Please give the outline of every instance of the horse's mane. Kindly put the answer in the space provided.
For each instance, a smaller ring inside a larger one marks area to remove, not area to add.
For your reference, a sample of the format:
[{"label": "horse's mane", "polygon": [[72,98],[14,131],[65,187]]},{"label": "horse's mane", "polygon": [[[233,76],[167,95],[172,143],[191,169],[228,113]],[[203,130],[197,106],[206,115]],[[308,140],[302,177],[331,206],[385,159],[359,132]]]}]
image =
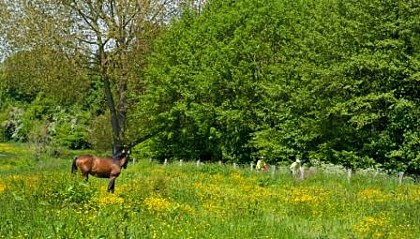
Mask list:
[{"label": "horse's mane", "polygon": [[127,156],[129,154],[124,150],[122,150],[122,151],[118,153],[118,154],[113,157],[112,158],[112,159],[117,160],[119,160]]}]

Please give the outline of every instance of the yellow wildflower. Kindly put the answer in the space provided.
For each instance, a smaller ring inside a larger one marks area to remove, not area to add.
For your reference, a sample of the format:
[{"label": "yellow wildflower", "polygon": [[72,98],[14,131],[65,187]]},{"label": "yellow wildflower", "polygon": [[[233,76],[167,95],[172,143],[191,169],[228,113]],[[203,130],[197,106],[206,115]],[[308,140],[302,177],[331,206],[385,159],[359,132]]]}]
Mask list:
[{"label": "yellow wildflower", "polygon": [[358,193],[359,198],[362,200],[375,201],[383,201],[387,199],[388,197],[388,195],[384,194],[384,193],[377,189],[366,189]]},{"label": "yellow wildflower", "polygon": [[170,206],[171,208],[171,203],[167,200],[163,198],[157,197],[153,197],[153,196],[145,199],[144,202],[145,205],[148,210],[158,212],[163,212],[169,210]]},{"label": "yellow wildflower", "polygon": [[12,168],[12,166],[10,165],[5,164],[7,165],[1,165],[0,168],[2,170],[8,170]]},{"label": "yellow wildflower", "polygon": [[9,178],[13,181],[19,181],[23,179],[22,175],[11,175]]},{"label": "yellow wildflower", "polygon": [[219,182],[222,181],[223,177],[221,174],[213,174],[215,175],[211,175],[211,181],[215,182]]},{"label": "yellow wildflower", "polygon": [[239,181],[243,180],[243,178],[241,174],[237,172],[233,172],[231,175],[231,178],[234,180]]},{"label": "yellow wildflower", "polygon": [[183,212],[187,214],[193,215],[195,212],[194,207],[193,209],[190,205],[186,204],[182,204],[177,208]]},{"label": "yellow wildflower", "polygon": [[318,202],[323,201],[324,198],[329,195],[329,192],[325,190],[314,188],[308,187],[306,188],[292,188],[291,191],[291,201],[295,203],[305,203]]},{"label": "yellow wildflower", "polygon": [[97,198],[96,199],[97,202],[101,205],[116,204],[120,204],[124,203],[124,199],[114,194],[107,194],[105,195],[103,194]]},{"label": "yellow wildflower", "polygon": [[376,217],[368,216],[363,218],[361,221],[353,225],[353,229],[359,236],[363,238],[369,236],[369,235],[373,235],[376,237],[380,237],[383,235],[382,232],[384,226],[386,226],[389,221],[389,220],[386,216],[382,215],[378,217]]},{"label": "yellow wildflower", "polygon": [[0,143],[0,151],[5,152],[12,152],[16,151],[16,149],[10,145],[8,144]]}]

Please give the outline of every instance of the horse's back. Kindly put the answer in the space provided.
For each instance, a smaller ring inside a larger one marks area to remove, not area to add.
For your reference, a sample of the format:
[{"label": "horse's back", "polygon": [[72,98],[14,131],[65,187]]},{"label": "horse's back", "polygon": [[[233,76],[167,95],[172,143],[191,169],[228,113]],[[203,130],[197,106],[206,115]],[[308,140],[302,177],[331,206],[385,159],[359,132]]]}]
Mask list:
[{"label": "horse's back", "polygon": [[116,164],[112,158],[97,158],[95,157],[93,161],[92,170],[91,169],[91,174],[97,177],[104,178],[108,178],[111,176],[118,176],[120,173],[120,167]]},{"label": "horse's back", "polygon": [[83,175],[85,173],[89,173],[92,167],[94,158],[92,155],[80,155],[82,156],[78,156],[76,160],[76,165],[79,170],[82,171]]},{"label": "horse's back", "polygon": [[108,178],[112,176],[118,176],[120,173],[120,166],[116,163],[114,159],[107,157],[103,158],[90,155],[80,155],[82,156],[78,156],[76,162],[75,162],[77,167],[84,175],[89,174],[101,178]]}]

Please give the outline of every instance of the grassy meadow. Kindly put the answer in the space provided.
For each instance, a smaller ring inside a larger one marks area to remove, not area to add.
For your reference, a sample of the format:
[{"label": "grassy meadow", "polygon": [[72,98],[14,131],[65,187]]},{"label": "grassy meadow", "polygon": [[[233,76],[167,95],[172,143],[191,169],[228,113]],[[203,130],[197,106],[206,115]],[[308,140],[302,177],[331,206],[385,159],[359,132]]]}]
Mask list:
[{"label": "grassy meadow", "polygon": [[70,174],[71,156],[57,159],[46,157],[37,160],[24,146],[0,144],[0,238],[399,238],[420,238],[420,185],[408,180],[399,186],[396,179],[389,176],[358,173],[348,182],[344,174],[332,173],[319,169],[317,173],[302,181],[294,178],[285,170],[278,170],[275,174],[251,171],[249,167],[235,169],[230,166],[214,164],[198,166],[194,163],[174,163],[165,165],[137,159],[136,163],[128,165],[116,182],[115,194],[106,193],[107,180],[91,177],[86,184],[81,176]]}]

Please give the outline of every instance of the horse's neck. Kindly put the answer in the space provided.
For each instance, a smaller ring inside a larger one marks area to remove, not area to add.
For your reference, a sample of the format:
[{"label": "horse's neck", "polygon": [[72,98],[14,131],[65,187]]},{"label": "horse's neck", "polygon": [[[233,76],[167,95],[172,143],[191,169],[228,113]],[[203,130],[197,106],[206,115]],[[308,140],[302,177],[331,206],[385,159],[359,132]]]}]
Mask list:
[{"label": "horse's neck", "polygon": [[124,164],[126,160],[126,157],[122,157],[124,158],[113,158],[112,161],[120,167],[122,167]]}]

